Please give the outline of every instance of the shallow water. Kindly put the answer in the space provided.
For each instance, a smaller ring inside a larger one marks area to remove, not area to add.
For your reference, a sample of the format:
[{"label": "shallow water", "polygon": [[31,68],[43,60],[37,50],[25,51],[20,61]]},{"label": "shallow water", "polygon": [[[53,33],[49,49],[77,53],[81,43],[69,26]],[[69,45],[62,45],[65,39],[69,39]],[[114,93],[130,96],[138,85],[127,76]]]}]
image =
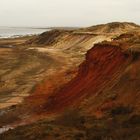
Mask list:
[{"label": "shallow water", "polygon": [[40,34],[44,32],[50,30],[48,29],[31,28],[23,28],[9,27],[0,27],[0,38],[16,37],[20,36],[31,35],[36,34]]}]

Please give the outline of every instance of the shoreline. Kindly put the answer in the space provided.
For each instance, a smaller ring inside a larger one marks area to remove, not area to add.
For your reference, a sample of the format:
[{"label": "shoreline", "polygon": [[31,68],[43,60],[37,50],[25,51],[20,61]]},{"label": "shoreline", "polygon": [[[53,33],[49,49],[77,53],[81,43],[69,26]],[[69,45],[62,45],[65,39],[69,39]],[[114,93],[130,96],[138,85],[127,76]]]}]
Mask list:
[{"label": "shoreline", "polygon": [[48,31],[52,29],[47,29],[43,28],[45,29],[41,28],[43,29],[39,28],[30,28],[16,27],[0,27],[0,39],[15,39],[17,38],[29,36],[29,37],[32,36],[42,34],[43,32],[47,32]]},{"label": "shoreline", "polygon": [[1,36],[0,34],[0,40],[3,39],[16,39],[24,37],[30,37],[40,35],[42,33],[37,33],[39,34],[29,34],[21,35],[17,35],[5,36]]}]

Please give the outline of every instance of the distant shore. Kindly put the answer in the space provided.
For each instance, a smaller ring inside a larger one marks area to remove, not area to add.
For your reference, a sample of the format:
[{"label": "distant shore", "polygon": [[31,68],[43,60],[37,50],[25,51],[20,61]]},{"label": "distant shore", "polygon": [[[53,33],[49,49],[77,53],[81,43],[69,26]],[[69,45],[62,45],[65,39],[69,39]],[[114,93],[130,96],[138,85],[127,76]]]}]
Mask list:
[{"label": "distant shore", "polygon": [[45,29],[41,28],[43,29],[39,28],[27,28],[13,27],[0,27],[0,38],[15,38],[27,36],[37,35],[50,30],[51,29]]}]

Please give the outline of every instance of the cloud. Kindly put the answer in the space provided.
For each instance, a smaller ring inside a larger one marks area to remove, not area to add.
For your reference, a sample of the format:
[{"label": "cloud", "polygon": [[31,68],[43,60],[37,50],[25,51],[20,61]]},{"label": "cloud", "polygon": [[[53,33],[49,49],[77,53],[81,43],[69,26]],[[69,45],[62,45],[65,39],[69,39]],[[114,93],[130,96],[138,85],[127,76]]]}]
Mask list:
[{"label": "cloud", "polygon": [[140,4],[140,0],[87,0],[0,0],[0,25],[11,26],[89,26],[94,24],[110,22],[115,21],[129,21],[133,22],[140,23],[140,10],[139,6]]}]

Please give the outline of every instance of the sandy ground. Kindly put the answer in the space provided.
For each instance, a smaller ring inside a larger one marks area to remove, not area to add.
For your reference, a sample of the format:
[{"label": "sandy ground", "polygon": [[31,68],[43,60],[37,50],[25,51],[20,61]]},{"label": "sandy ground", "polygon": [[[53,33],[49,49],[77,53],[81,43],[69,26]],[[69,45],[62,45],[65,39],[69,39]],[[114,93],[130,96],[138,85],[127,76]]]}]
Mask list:
[{"label": "sandy ground", "polygon": [[0,48],[0,67],[1,65],[0,72],[0,108],[6,107],[17,104],[21,102],[22,102],[23,98],[29,95],[30,92],[36,84],[42,80],[49,75],[50,75],[56,71],[56,70],[61,64],[58,59],[56,60],[52,58],[52,54],[51,56],[46,53],[40,53],[34,50],[20,50],[5,48]]},{"label": "sandy ground", "polygon": [[29,96],[32,92],[38,83],[45,79],[47,79],[56,73],[61,72],[65,72],[77,68],[80,63],[85,59],[85,53],[96,43],[100,42],[104,40],[109,40],[110,37],[102,35],[97,36],[86,34],[81,35],[77,34],[62,37],[59,42],[50,46],[42,45],[41,46],[37,45],[24,45],[24,41],[25,42],[32,37],[25,37],[13,39],[0,39],[0,109],[9,107],[17,104],[22,103],[25,97]]}]

